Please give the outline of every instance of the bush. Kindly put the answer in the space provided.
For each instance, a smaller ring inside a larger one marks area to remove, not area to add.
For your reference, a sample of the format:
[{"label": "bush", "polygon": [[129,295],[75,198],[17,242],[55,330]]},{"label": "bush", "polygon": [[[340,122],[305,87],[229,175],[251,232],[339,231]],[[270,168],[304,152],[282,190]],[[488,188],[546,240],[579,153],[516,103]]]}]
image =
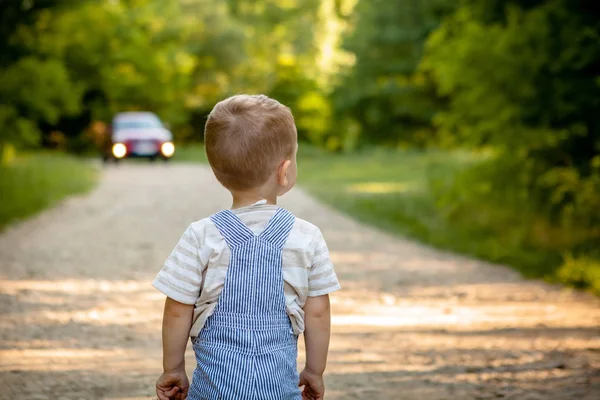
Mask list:
[{"label": "bush", "polygon": [[600,260],[587,257],[577,257],[567,256],[564,263],[558,272],[557,276],[560,281],[578,288],[590,288],[595,294],[600,295]]},{"label": "bush", "polygon": [[[450,220],[472,219],[473,226],[498,238],[498,254],[503,254],[503,245],[509,243],[531,251],[532,259],[508,261],[536,274],[562,278],[569,276],[569,282],[591,282],[588,278],[595,276],[591,262],[579,262],[576,269],[567,258],[560,276],[556,275],[562,254],[573,254],[574,259],[587,260],[600,242],[600,126],[597,115],[600,96],[597,73],[600,62],[599,32],[600,9],[585,1],[547,0],[534,1],[524,8],[521,2],[481,2],[466,0],[428,39],[422,70],[434,77],[440,95],[448,98],[447,108],[436,116],[434,121],[446,143],[474,148],[491,147],[496,155],[483,165],[465,172],[442,188],[441,205]],[[574,278],[565,272],[590,267],[591,273]],[[536,254],[555,254],[551,259],[537,259]]]}]

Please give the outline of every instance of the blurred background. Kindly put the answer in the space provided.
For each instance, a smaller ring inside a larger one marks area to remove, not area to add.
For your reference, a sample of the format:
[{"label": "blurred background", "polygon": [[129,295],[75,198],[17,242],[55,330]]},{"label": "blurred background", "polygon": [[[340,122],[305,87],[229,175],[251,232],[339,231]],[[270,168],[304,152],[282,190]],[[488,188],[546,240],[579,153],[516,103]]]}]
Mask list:
[{"label": "blurred background", "polygon": [[175,0],[0,0],[0,229],[69,195],[90,190],[99,181],[100,169],[89,159],[99,159],[115,113],[130,111],[153,111],[172,133],[176,149],[172,162],[203,162],[202,135],[206,115],[217,101],[236,93],[264,93],[293,108],[300,140],[300,184],[321,200],[374,225],[443,248],[511,265],[527,276],[540,277],[600,293],[600,4],[595,0]]}]

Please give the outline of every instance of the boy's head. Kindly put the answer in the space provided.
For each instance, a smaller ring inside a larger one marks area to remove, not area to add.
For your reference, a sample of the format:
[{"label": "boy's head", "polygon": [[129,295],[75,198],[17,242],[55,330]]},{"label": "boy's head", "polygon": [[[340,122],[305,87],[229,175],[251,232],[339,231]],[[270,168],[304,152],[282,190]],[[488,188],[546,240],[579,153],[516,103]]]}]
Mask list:
[{"label": "boy's head", "polygon": [[219,102],[210,113],[205,128],[205,146],[208,160],[217,179],[230,191],[245,191],[263,186],[270,181],[279,186],[278,191],[282,193],[290,189],[295,182],[296,174],[297,133],[292,114],[289,108],[264,95],[237,95]]}]

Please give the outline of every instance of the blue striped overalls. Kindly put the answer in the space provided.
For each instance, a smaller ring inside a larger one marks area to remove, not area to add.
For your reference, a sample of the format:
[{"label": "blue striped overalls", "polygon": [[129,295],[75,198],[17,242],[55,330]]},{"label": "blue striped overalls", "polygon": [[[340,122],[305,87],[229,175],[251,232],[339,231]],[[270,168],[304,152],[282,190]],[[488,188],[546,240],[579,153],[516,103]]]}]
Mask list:
[{"label": "blue striped overalls", "polygon": [[287,314],[282,271],[282,250],[287,239],[295,218],[289,211],[279,208],[261,234],[255,235],[232,211],[224,210],[210,217],[231,249],[231,256],[223,290],[214,311],[193,343],[197,363],[188,397],[189,400],[241,400],[249,399],[298,400],[302,398],[298,387],[297,359],[297,336],[293,333],[290,320]]}]

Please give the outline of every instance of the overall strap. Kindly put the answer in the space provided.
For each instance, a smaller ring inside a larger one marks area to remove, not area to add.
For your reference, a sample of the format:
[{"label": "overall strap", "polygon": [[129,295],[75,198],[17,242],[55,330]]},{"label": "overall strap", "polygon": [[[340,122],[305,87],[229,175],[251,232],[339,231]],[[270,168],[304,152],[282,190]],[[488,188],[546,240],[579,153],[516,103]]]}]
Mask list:
[{"label": "overall strap", "polygon": [[276,247],[282,249],[286,241],[295,221],[295,216],[290,212],[282,208],[279,208],[259,237],[275,246]]},{"label": "overall strap", "polygon": [[254,233],[245,225],[242,222],[239,217],[229,210],[223,210],[209,217],[215,225],[229,246],[234,247],[241,244],[254,237]]}]

